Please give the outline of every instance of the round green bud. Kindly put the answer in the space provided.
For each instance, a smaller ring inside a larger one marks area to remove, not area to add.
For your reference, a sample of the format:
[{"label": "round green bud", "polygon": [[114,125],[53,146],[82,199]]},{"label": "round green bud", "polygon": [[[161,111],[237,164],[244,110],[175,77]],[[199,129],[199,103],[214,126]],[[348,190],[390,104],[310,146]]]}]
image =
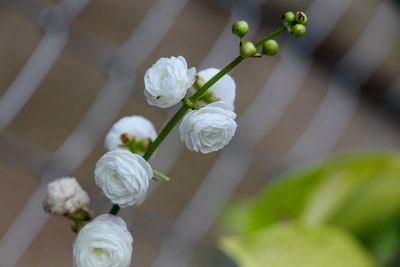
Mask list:
[{"label": "round green bud", "polygon": [[285,13],[282,16],[282,18],[285,25],[286,23],[286,25],[291,23],[293,22],[295,18],[295,14],[293,12],[289,11]]},{"label": "round green bud", "polygon": [[278,43],[274,40],[271,39],[263,43],[263,53],[268,56],[274,56],[278,53],[279,49],[279,47]]},{"label": "round green bud", "polygon": [[305,13],[301,11],[297,11],[299,12],[296,12],[295,17],[297,23],[301,24],[306,25],[308,21],[308,19]]},{"label": "round green bud", "polygon": [[240,50],[240,55],[245,58],[252,57],[256,54],[256,49],[255,45],[251,42],[245,42],[241,45]]},{"label": "round green bud", "polygon": [[293,35],[297,38],[301,37],[301,36],[305,35],[306,31],[306,27],[302,24],[296,24],[293,28]]},{"label": "round green bud", "polygon": [[247,22],[243,20],[238,20],[240,21],[236,21],[232,26],[232,33],[237,36],[240,37],[242,37],[246,35],[249,30],[249,26]]}]

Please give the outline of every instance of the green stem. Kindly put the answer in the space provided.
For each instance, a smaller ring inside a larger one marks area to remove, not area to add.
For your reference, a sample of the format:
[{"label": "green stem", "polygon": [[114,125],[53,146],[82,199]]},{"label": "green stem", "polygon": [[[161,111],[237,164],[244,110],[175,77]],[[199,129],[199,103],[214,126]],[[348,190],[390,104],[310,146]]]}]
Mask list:
[{"label": "green stem", "polygon": [[182,105],[182,106],[177,112],[170,120],[157,137],[147,150],[146,152],[143,156],[144,159],[148,161],[154,152],[165,138],[174,127],[185,114],[189,109],[189,107],[185,105]]},{"label": "green stem", "polygon": [[283,27],[267,35],[258,41],[254,44],[256,47],[273,38],[286,31],[288,29],[285,27]]},{"label": "green stem", "polygon": [[155,170],[153,170],[153,174],[159,177],[168,182],[170,181],[170,178],[164,174]]},{"label": "green stem", "polygon": [[[180,108],[170,120],[161,131],[157,137],[147,150],[143,156],[144,159],[148,161],[157,148],[176,125],[183,117],[190,108],[189,106],[183,103],[182,107]],[[238,56],[208,81],[191,97],[188,99],[194,103],[213,85],[226,74],[238,65],[245,58]],[[284,32],[287,30],[286,27],[283,27],[267,35],[255,43],[256,47]],[[116,215],[120,208],[116,203],[112,208],[109,213]]]},{"label": "green stem", "polygon": [[236,58],[226,66],[213,77],[208,81],[198,90],[196,92],[190,99],[193,102],[195,102],[213,85],[226,74],[229,72],[241,62],[244,58],[240,56]]},{"label": "green stem", "polygon": [[120,209],[120,206],[118,204],[114,204],[116,205],[113,205],[109,213],[110,214],[117,215]]}]

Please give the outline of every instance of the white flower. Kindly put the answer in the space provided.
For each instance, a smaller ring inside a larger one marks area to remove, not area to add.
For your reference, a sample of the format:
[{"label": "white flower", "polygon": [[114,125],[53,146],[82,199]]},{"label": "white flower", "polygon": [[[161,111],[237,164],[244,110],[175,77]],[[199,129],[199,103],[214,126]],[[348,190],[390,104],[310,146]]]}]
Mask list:
[{"label": "white flower", "polygon": [[114,124],[108,133],[105,138],[105,148],[109,151],[116,149],[121,148],[122,143],[121,139],[121,135],[126,134],[130,137],[134,137],[138,141],[149,138],[154,141],[157,136],[156,130],[151,122],[145,118],[141,116],[128,116],[122,118]]},{"label": "white flower", "polygon": [[48,212],[59,215],[71,215],[75,212],[80,209],[85,209],[88,207],[90,200],[88,194],[84,191],[80,185],[74,177],[64,177],[55,180],[48,184],[45,199],[43,203],[44,209]]},{"label": "white flower", "polygon": [[149,104],[163,108],[173,106],[183,99],[187,91],[193,85],[196,71],[195,67],[188,69],[186,61],[182,56],[177,57],[165,58],[160,58],[151,68],[146,71],[144,78],[145,88],[144,93]]},{"label": "white flower", "polygon": [[99,216],[81,229],[73,244],[73,266],[78,267],[125,267],[129,266],[131,259],[133,238],[127,229],[125,222],[119,217],[109,214],[104,214]]},{"label": "white flower", "polygon": [[192,151],[200,151],[203,153],[208,153],[219,150],[229,143],[229,142],[234,135],[237,125],[235,121],[236,115],[233,111],[233,105],[222,101],[217,101],[197,110],[191,111],[184,116],[179,128],[181,140],[185,142],[187,148]]},{"label": "white flower", "polygon": [[117,149],[106,153],[98,161],[95,168],[95,180],[97,185],[101,188],[104,193],[114,204],[118,204],[122,207],[124,207],[142,203],[147,193],[149,185],[149,180],[153,177],[151,165],[140,156],[123,149]]},{"label": "white flower", "polygon": [[[212,93],[218,98],[222,101],[228,102],[229,103],[233,105],[235,100],[236,90],[236,86],[235,82],[232,77],[227,74],[224,75],[224,76],[208,89],[208,91]],[[220,70],[215,68],[208,68],[197,73],[197,75],[203,78],[205,82],[206,82],[216,75]]]}]

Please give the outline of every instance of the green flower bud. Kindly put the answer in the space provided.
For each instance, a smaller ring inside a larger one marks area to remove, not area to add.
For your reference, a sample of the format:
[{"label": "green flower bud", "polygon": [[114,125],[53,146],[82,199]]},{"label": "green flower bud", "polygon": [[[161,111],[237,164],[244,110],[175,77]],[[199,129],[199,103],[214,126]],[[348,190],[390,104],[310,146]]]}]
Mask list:
[{"label": "green flower bud", "polygon": [[306,25],[308,21],[308,19],[305,13],[301,11],[297,11],[299,12],[296,12],[295,17],[297,23],[301,24]]},{"label": "green flower bud", "polygon": [[78,224],[77,220],[73,218],[71,218],[70,221],[70,226],[72,231],[77,232],[79,224],[78,226]]},{"label": "green flower bud", "polygon": [[240,50],[240,55],[245,58],[252,57],[256,54],[256,49],[255,45],[251,42],[245,42],[241,45]]},{"label": "green flower bud", "polygon": [[301,37],[301,36],[305,35],[306,31],[306,27],[302,24],[296,24],[293,28],[293,35],[297,38]]},{"label": "green flower bud", "polygon": [[232,26],[232,33],[237,36],[241,38],[242,37],[246,35],[249,30],[249,26],[247,22],[243,20],[238,20],[240,21],[236,21]]},{"label": "green flower bud", "polygon": [[263,53],[268,56],[273,56],[277,54],[279,50],[279,46],[277,42],[276,41],[271,39],[265,42],[264,41],[263,48]]},{"label": "green flower bud", "polygon": [[77,220],[85,220],[88,215],[86,211],[82,209],[81,209],[77,211],[73,214],[73,217]]},{"label": "green flower bud", "polygon": [[293,12],[289,11],[285,13],[282,16],[283,21],[285,25],[288,25],[293,22],[295,18],[295,14]]}]

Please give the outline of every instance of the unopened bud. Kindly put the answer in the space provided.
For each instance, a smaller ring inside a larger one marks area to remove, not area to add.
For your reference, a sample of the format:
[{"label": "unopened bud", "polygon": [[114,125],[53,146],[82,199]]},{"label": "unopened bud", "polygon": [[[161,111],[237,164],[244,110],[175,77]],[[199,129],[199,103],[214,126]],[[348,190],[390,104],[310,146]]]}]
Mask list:
[{"label": "unopened bud", "polygon": [[236,21],[232,26],[232,33],[237,36],[241,38],[246,35],[249,30],[249,26],[247,22],[243,20],[238,20],[240,21]]},{"label": "unopened bud", "polygon": [[70,221],[70,226],[72,231],[77,232],[78,230],[78,225],[79,227],[77,220],[73,218],[71,218]]},{"label": "unopened bud", "polygon": [[245,58],[252,57],[256,54],[256,49],[255,45],[251,42],[245,42],[241,45],[240,50],[240,55]]},{"label": "unopened bud", "polygon": [[289,11],[285,13],[282,16],[283,21],[285,25],[288,24],[292,23],[293,22],[295,18],[295,14],[293,12]]},{"label": "unopened bud", "polygon": [[295,17],[297,23],[301,24],[306,25],[308,21],[308,19],[305,13],[301,11],[297,11],[299,12],[296,12]]},{"label": "unopened bud", "polygon": [[296,24],[293,28],[293,35],[297,38],[301,37],[301,36],[305,35],[306,31],[306,27],[302,24]]},{"label": "unopened bud", "polygon": [[263,48],[263,53],[268,56],[273,56],[277,54],[279,50],[279,45],[276,41],[271,39],[265,42],[264,41]]},{"label": "unopened bud", "polygon": [[73,214],[73,218],[74,218],[80,221],[86,220],[90,220],[91,218],[91,217],[88,211],[81,209],[77,211]]},{"label": "unopened bud", "polygon": [[51,214],[72,216],[77,211],[81,209],[87,209],[90,201],[87,193],[82,188],[74,177],[64,177],[55,180],[48,184],[46,192],[46,196],[43,205],[45,210]]}]

